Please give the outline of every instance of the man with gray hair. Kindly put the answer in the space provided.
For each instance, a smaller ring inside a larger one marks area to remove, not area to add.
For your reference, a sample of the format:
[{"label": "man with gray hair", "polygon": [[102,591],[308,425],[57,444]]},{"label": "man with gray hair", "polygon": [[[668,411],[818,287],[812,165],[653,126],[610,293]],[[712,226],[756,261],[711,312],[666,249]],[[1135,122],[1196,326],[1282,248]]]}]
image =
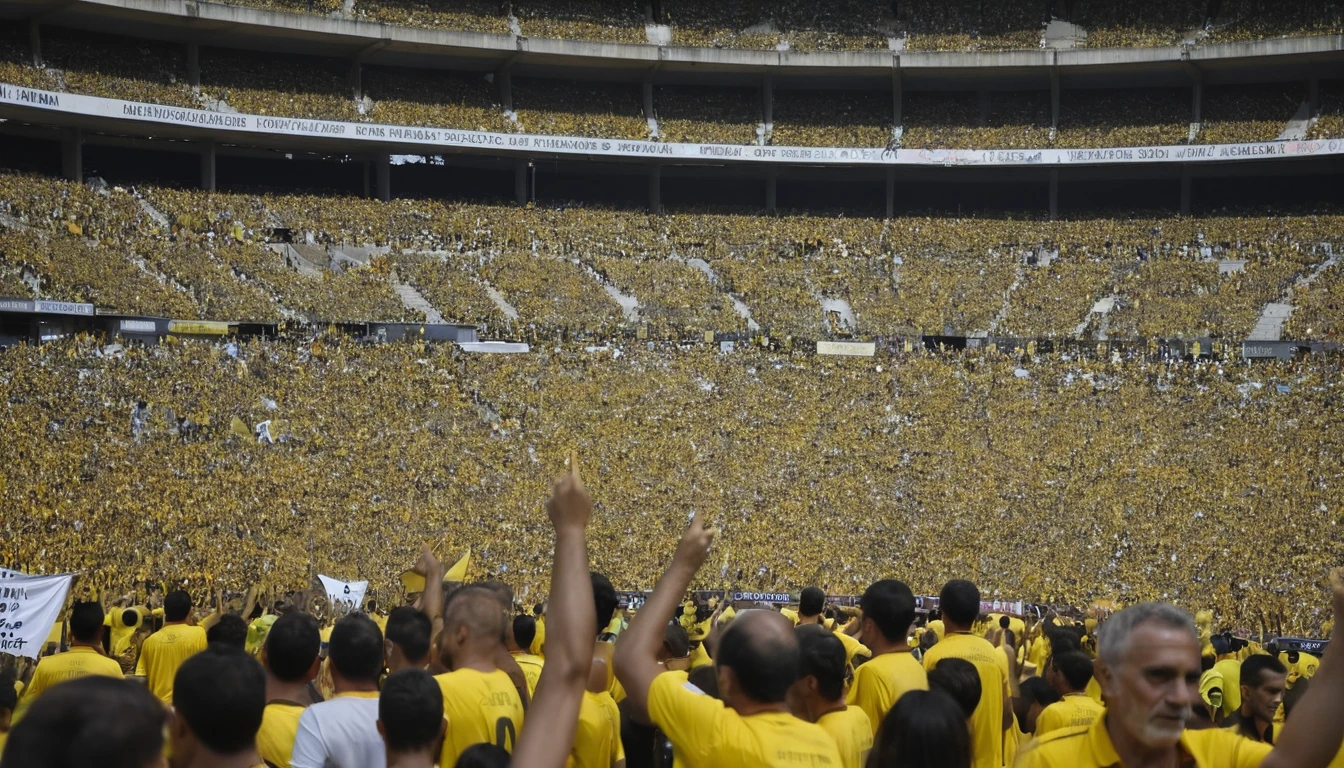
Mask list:
[{"label": "man with gray hair", "polygon": [[[1199,700],[1200,644],[1193,618],[1185,611],[1167,604],[1145,603],[1120,611],[1102,626],[1095,672],[1107,704],[1107,713],[1091,726],[1061,729],[1039,739],[1017,756],[1016,768],[1133,768],[1191,766],[1206,768],[1326,768],[1344,739],[1344,650],[1339,643],[1330,643],[1311,688],[1298,707],[1301,717],[1286,724],[1275,746],[1251,740],[1227,729],[1186,730],[1193,703]],[[1344,568],[1331,573],[1334,616],[1344,618]]]}]

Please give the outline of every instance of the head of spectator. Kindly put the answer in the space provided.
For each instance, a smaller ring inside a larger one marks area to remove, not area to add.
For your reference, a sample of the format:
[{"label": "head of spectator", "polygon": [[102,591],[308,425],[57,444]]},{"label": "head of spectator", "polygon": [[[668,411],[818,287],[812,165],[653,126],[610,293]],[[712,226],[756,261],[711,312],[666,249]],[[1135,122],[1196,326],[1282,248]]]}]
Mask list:
[{"label": "head of spectator", "polygon": [[389,768],[433,767],[439,756],[441,742],[447,730],[442,692],[433,676],[420,667],[407,667],[393,672],[387,677],[380,692],[377,727],[384,741]]},{"label": "head of spectator", "polygon": [[[506,617],[512,612],[514,590],[509,585],[497,580],[486,580],[473,585],[486,591],[493,596]],[[511,629],[511,625],[506,619],[501,626],[501,642],[507,643],[507,637]],[[448,597],[446,601],[452,599]]]},{"label": "head of spectator", "polygon": [[981,596],[978,587],[970,581],[957,579],[947,582],[940,592],[940,608],[946,632],[966,632],[971,630],[980,614],[980,604]]},{"label": "head of spectator", "polygon": [[791,712],[798,718],[814,722],[823,714],[838,708],[843,708],[845,695],[846,653],[843,643],[829,630],[818,624],[808,623],[799,625],[795,630],[798,646],[799,667],[796,681],[788,688],[787,701]]},{"label": "head of spectator", "polygon": [[753,609],[740,612],[719,641],[714,658],[719,690],[723,701],[738,712],[745,715],[767,710],[783,709],[787,692],[797,677],[799,649],[792,625],[786,618],[774,611]]},{"label": "head of spectator", "polygon": [[[12,671],[0,672],[0,733],[6,733],[10,730],[13,713],[17,705],[18,695],[15,676]],[[4,751],[0,746],[0,752]]]},{"label": "head of spectator", "polygon": [[1286,693],[1287,669],[1276,657],[1264,654],[1255,654],[1243,661],[1240,669],[1241,717],[1244,725],[1253,719],[1255,723],[1255,733],[1260,734],[1274,722],[1274,717]]},{"label": "head of spectator", "polygon": [[76,602],[72,608],[69,623],[71,645],[101,647],[105,629],[104,620],[104,614],[100,604],[96,602]]},{"label": "head of spectator", "polygon": [[982,685],[979,674],[973,663],[960,658],[947,658],[939,660],[928,672],[929,690],[939,690],[949,695],[961,709],[968,720],[973,715],[982,695]]},{"label": "head of spectator", "polygon": [[275,620],[268,633],[259,658],[268,674],[268,699],[280,698],[292,700],[296,697],[291,692],[304,687],[318,675],[321,662],[319,655],[321,643],[320,631],[316,619],[309,614],[293,612],[281,616]]},{"label": "head of spectator", "polygon": [[962,708],[944,692],[914,690],[902,695],[887,714],[877,732],[869,764],[886,768],[968,768],[971,764],[971,739]]},{"label": "head of spectator", "polygon": [[1062,696],[1071,694],[1084,692],[1093,676],[1093,661],[1082,651],[1067,651],[1069,652],[1052,654],[1047,669],[1046,678],[1051,687]]},{"label": "head of spectator", "polygon": [[690,643],[687,631],[679,622],[670,622],[665,628],[663,642],[658,654],[657,660],[670,670],[685,670],[689,667]]},{"label": "head of spectator", "polygon": [[1164,603],[1142,603],[1115,613],[1100,629],[1099,652],[1094,671],[1107,703],[1107,728],[1143,752],[1156,753],[1174,749],[1191,714],[1201,672],[1199,640],[1193,618],[1184,610]]},{"label": "head of spectator", "polygon": [[163,603],[163,617],[166,624],[187,622],[190,618],[193,605],[190,594],[183,590],[177,590],[166,594]]},{"label": "head of spectator", "polygon": [[916,611],[914,593],[905,583],[891,579],[884,579],[871,584],[860,599],[860,609],[862,613],[861,637],[864,644],[873,651],[874,655],[905,649],[907,645],[909,628],[913,624]]},{"label": "head of spectator", "polygon": [[4,766],[97,766],[101,768],[158,768],[163,765],[164,727],[168,714],[162,703],[141,684],[92,674],[60,684],[44,692],[9,733],[3,755]]},{"label": "head of spectator", "polygon": [[260,762],[256,749],[256,734],[261,725],[266,702],[266,679],[261,666],[242,650],[226,645],[215,645],[183,662],[175,675],[173,693],[173,715],[170,726],[173,768],[185,766],[252,766]]},{"label": "head of spectator", "polygon": [[534,617],[525,614],[521,614],[513,618],[511,632],[508,639],[508,648],[511,653],[527,653],[536,636],[537,624]]},{"label": "head of spectator", "polygon": [[422,611],[412,606],[400,606],[390,611],[385,628],[385,656],[387,668],[393,672],[402,669],[415,667],[422,669],[430,663],[432,624],[430,617]]},{"label": "head of spectator", "polygon": [[481,743],[469,747],[460,754],[454,768],[509,768],[511,760],[510,754],[500,746],[487,743]]},{"label": "head of spectator", "polygon": [[719,690],[717,675],[713,666],[699,666],[688,673],[688,682],[700,689],[703,693],[715,699],[723,700]]},{"label": "head of spectator", "polygon": [[226,613],[212,626],[208,629],[206,634],[208,643],[212,645],[221,644],[241,650],[245,649],[247,637],[248,625],[237,613]]},{"label": "head of spectator", "polygon": [[383,669],[383,638],[378,626],[364,613],[351,613],[337,622],[333,628],[328,645],[328,653],[334,690],[338,693],[349,691],[368,691],[377,690],[377,683]]},{"label": "head of spectator", "polygon": [[498,598],[494,592],[480,585],[470,585],[457,590],[449,598],[446,605],[439,645],[440,659],[444,666],[451,670],[475,664],[488,669],[495,668],[496,651],[507,644],[506,627],[509,623]]},{"label": "head of spectator", "polygon": [[1030,734],[1035,732],[1037,718],[1046,707],[1060,700],[1061,696],[1041,676],[1034,676],[1020,682],[1020,697],[1014,698],[1014,709],[1021,731]]},{"label": "head of spectator", "polygon": [[825,592],[818,587],[810,586],[803,589],[800,596],[798,614],[800,623],[820,623],[825,606]]},{"label": "head of spectator", "polygon": [[593,592],[596,615],[596,631],[595,636],[603,633],[610,624],[613,616],[619,604],[619,599],[613,585],[607,577],[597,572],[590,572],[590,578]]}]

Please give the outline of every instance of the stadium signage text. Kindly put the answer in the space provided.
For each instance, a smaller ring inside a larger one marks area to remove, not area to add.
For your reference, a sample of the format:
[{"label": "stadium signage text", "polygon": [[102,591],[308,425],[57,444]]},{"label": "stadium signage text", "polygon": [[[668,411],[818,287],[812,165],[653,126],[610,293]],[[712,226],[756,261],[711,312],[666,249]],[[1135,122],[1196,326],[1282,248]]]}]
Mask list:
[{"label": "stadium signage text", "polygon": [[732,599],[736,601],[767,602],[774,603],[790,603],[792,599],[789,593],[747,592],[732,592]]},{"label": "stadium signage text", "polygon": [[91,304],[87,304],[57,301],[16,299],[0,298],[0,311],[8,312],[39,313],[90,316],[95,315],[95,307]]},{"label": "stadium signage text", "polygon": [[482,148],[507,153],[539,153],[626,158],[653,157],[674,161],[730,160],[763,163],[805,163],[872,166],[987,166],[1010,167],[1211,161],[1284,157],[1313,157],[1344,154],[1344,139],[1179,146],[1157,146],[1085,149],[955,150],[718,145],[550,136],[346,122],[219,112],[39,90],[0,83],[0,109],[9,106],[91,118],[108,118],[260,136],[311,137],[389,145],[384,151],[433,153],[447,150]]}]

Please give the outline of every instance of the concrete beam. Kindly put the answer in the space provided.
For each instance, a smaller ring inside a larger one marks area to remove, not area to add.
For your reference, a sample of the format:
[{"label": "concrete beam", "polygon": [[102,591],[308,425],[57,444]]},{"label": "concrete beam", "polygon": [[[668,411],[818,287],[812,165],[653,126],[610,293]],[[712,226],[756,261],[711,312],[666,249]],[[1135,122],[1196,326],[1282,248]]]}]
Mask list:
[{"label": "concrete beam", "polygon": [[893,127],[899,133],[903,128],[903,79],[899,69],[894,69],[892,76],[893,116]]},{"label": "concrete beam", "polygon": [[67,179],[79,183],[83,183],[82,148],[84,141],[83,131],[77,128],[69,130],[61,143],[62,157],[62,175]]},{"label": "concrete beam", "polygon": [[376,181],[376,194],[378,199],[385,202],[390,200],[390,155],[380,155],[375,159]]},{"label": "concrete beam", "polygon": [[358,101],[363,100],[362,83],[362,65],[360,59],[356,58],[352,61],[347,78],[348,86],[350,90],[353,100]]},{"label": "concrete beam", "polygon": [[511,73],[507,65],[496,72],[496,83],[499,90],[499,96],[502,107],[505,111],[513,111],[511,84]]},{"label": "concrete beam", "polygon": [[528,180],[529,164],[527,160],[521,158],[515,161],[514,174],[514,183],[515,199],[518,206],[524,206],[529,202]]},{"label": "concrete beam", "polygon": [[651,212],[656,214],[662,212],[661,195],[661,166],[657,165],[650,166],[648,177],[648,188],[649,208]]},{"label": "concrete beam", "polygon": [[215,141],[209,140],[203,143],[200,159],[201,177],[200,185],[202,190],[212,192],[217,190],[216,165],[217,154]]},{"label": "concrete beam", "polygon": [[765,75],[762,80],[762,109],[763,123],[768,127],[773,126],[773,81],[771,75]]},{"label": "concrete beam", "polygon": [[1060,103],[1061,99],[1060,86],[1060,80],[1058,67],[1052,67],[1050,73],[1051,98],[1052,120],[1052,129],[1058,130],[1060,114]]},{"label": "concrete beam", "polygon": [[654,98],[654,90],[651,75],[645,78],[642,84],[642,93],[644,113],[646,119],[652,119],[656,117]]}]

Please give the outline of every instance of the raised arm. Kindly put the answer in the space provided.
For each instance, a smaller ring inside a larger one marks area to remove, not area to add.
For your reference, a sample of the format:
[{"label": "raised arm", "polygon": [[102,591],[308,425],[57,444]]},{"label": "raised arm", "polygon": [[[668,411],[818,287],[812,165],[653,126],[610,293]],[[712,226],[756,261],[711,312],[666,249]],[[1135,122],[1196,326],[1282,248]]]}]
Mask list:
[{"label": "raised arm", "polygon": [[698,512],[682,537],[670,566],[658,582],[653,593],[618,640],[614,653],[615,671],[637,715],[647,721],[648,694],[654,679],[664,669],[657,664],[657,654],[662,645],[665,627],[672,618],[693,577],[705,560],[716,531],[704,527]]},{"label": "raised arm", "polygon": [[547,656],[524,727],[513,755],[512,764],[540,768],[563,768],[572,749],[580,705],[591,662],[595,613],[586,546],[586,528],[591,515],[591,502],[577,473],[569,473],[557,483],[547,507],[555,532],[555,550],[550,593],[553,597],[553,611],[547,627]]},{"label": "raised arm", "polygon": [[[1323,768],[1329,764],[1344,739],[1344,643],[1333,641],[1328,646],[1310,686],[1275,740],[1276,746],[1262,764],[1262,768]],[[1335,569],[1330,576],[1334,616],[1337,623],[1344,615],[1344,569]]]}]

